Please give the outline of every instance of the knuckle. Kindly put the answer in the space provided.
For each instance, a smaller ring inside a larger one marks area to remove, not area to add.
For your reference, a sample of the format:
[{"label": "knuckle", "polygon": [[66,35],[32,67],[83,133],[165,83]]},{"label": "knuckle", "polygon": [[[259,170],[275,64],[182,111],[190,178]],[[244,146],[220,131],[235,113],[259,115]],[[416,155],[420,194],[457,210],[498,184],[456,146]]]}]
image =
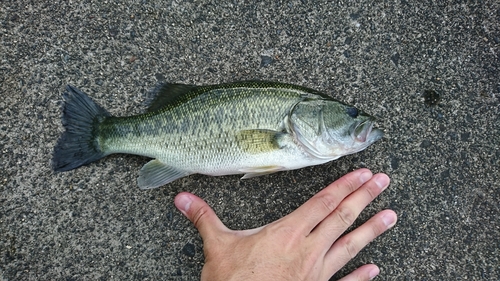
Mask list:
[{"label": "knuckle", "polygon": [[371,200],[374,200],[378,195],[378,194],[374,188],[366,188],[366,192],[367,192]]},{"label": "knuckle", "polygon": [[354,258],[356,256],[360,249],[355,240],[351,239],[352,238],[348,236],[344,236],[346,237],[343,237],[343,246],[346,254],[349,259],[350,260]]},{"label": "knuckle", "polygon": [[354,179],[348,178],[346,178],[345,181],[345,186],[347,187],[349,194],[353,192],[357,189],[358,189],[360,185],[359,185],[358,181],[354,181]]},{"label": "knuckle", "polygon": [[301,241],[301,234],[299,230],[295,227],[291,225],[281,224],[275,224],[268,227],[266,227],[262,230],[266,233],[266,236],[270,237],[274,237],[275,241],[282,246],[284,245],[293,244]]},{"label": "knuckle", "polygon": [[[304,258],[304,262],[303,263],[305,268],[313,268],[315,267],[323,261],[322,257],[315,252],[316,251],[311,251],[303,254]],[[308,280],[305,278],[303,279],[298,279],[301,280]]]},{"label": "knuckle", "polygon": [[327,193],[317,198],[322,207],[323,208],[329,213],[333,212],[337,207],[338,205],[338,201],[335,196],[332,195]]},{"label": "knuckle", "polygon": [[353,224],[356,218],[356,216],[354,212],[349,208],[345,207],[341,207],[337,209],[337,214],[340,220],[344,225],[346,228]]},{"label": "knuckle", "polygon": [[200,225],[204,219],[210,212],[209,206],[208,205],[204,205],[195,211],[192,218],[194,219],[192,221],[196,228],[199,228]]}]

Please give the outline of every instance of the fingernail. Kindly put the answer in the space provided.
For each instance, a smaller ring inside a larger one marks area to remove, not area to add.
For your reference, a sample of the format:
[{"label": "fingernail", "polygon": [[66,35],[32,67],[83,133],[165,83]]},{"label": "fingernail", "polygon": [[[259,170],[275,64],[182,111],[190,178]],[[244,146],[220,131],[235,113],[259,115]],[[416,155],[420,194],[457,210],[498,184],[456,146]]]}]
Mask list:
[{"label": "fingernail", "polygon": [[369,277],[370,279],[368,280],[373,280],[380,272],[381,271],[377,268],[372,269],[369,273]]},{"label": "fingernail", "polygon": [[394,215],[388,214],[386,214],[381,217],[383,218],[381,218],[385,226],[387,226],[389,228],[395,225],[396,221],[396,217]]},{"label": "fingernail", "polygon": [[388,187],[389,183],[389,178],[386,176],[380,176],[380,175],[375,178],[375,182],[377,185],[381,190],[385,190]]},{"label": "fingernail", "polygon": [[188,212],[190,207],[192,203],[192,200],[188,194],[180,196],[176,201],[175,204],[185,215]]},{"label": "fingernail", "polygon": [[371,179],[372,175],[372,173],[370,172],[364,172],[359,176],[359,180],[360,179],[362,183],[364,183]]}]

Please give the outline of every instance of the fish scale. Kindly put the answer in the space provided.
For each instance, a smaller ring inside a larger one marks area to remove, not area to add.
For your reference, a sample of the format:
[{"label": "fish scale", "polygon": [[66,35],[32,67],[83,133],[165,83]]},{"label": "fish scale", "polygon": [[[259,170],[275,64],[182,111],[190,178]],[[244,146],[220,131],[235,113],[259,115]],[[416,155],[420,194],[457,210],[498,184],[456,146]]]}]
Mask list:
[{"label": "fish scale", "polygon": [[[382,137],[381,130],[372,130],[374,119],[351,106],[344,104],[316,91],[295,85],[272,82],[259,82],[252,81],[208,86],[199,86],[176,84],[166,84],[160,88],[148,111],[140,115],[124,117],[113,117],[78,89],[69,86],[64,96],[66,101],[63,116],[66,131],[55,147],[53,163],[56,171],[70,170],[113,153],[127,153],[155,158],[142,168],[138,181],[140,188],[153,188],[190,174],[223,175],[245,173],[244,178],[325,163],[341,156],[359,151]],[[85,109],[77,114],[75,109]]]},{"label": "fish scale", "polygon": [[[110,118],[101,124],[100,131],[106,132],[106,136],[101,139],[103,150],[113,153],[125,153],[138,154],[160,159],[165,162],[179,161],[179,156],[187,161],[192,157],[198,158],[196,154],[212,155],[223,149],[228,157],[239,157],[235,153],[239,152],[235,143],[235,133],[240,130],[253,129],[265,129],[278,131],[282,130],[284,116],[292,106],[302,99],[300,95],[294,92],[261,91],[257,89],[244,89],[231,89],[213,90],[203,95],[199,95],[185,103],[171,109],[158,111],[146,115],[142,118],[122,118],[118,117]],[[221,133],[228,142],[219,142],[216,136]],[[186,151],[181,151],[182,143],[186,144]],[[153,129],[153,124],[158,124],[157,129]],[[136,124],[141,124],[141,128],[135,128]],[[208,165],[214,165],[212,160]],[[204,149],[191,149],[200,147]],[[251,107],[255,110],[247,110]],[[138,144],[142,144],[140,150]]]}]

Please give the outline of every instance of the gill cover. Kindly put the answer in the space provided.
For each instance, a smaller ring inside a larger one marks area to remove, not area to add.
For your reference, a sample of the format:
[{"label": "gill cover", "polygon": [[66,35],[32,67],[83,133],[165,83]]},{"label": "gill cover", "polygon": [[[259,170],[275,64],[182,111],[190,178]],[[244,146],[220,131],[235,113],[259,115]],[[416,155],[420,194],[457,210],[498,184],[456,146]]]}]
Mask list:
[{"label": "gill cover", "polygon": [[294,137],[303,147],[307,152],[317,158],[323,159],[331,157],[325,155],[324,139],[326,138],[327,131],[323,121],[324,109],[324,105],[325,101],[320,99],[313,99],[302,101],[296,104],[290,113],[288,120],[288,127]]},{"label": "gill cover", "polygon": [[357,152],[363,150],[375,141],[381,138],[383,134],[380,130],[372,130],[374,118],[360,111],[353,107],[334,100],[325,98],[323,99],[310,99],[297,103],[290,113],[288,123],[288,127],[295,139],[303,148],[306,152],[319,159],[328,159],[333,160],[345,155]]}]

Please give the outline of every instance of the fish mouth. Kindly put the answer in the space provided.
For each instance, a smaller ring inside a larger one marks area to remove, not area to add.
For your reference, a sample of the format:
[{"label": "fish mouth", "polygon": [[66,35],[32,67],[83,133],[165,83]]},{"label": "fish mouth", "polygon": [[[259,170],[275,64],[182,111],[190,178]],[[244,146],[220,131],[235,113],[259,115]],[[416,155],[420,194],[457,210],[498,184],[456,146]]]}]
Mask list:
[{"label": "fish mouth", "polygon": [[374,120],[369,119],[358,123],[354,125],[354,128],[352,132],[352,135],[355,140],[359,142],[370,144],[382,138],[383,137],[383,133],[381,130],[373,128],[374,122]]}]

